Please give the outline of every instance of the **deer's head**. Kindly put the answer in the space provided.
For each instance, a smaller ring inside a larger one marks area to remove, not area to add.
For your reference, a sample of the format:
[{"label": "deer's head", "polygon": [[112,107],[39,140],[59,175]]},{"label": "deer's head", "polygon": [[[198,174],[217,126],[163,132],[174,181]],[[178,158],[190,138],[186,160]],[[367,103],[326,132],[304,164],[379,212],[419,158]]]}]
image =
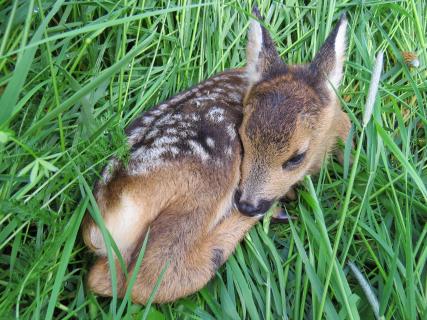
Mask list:
[{"label": "deer's head", "polygon": [[259,22],[261,17],[256,7],[252,13],[259,19],[251,21],[247,51],[247,73],[251,86],[244,100],[243,119],[240,134],[243,146],[243,155],[240,184],[235,196],[236,205],[243,214],[254,215],[265,213],[274,201],[287,193],[290,188],[315,168],[319,168],[328,149],[325,145],[330,139],[331,129],[338,103],[335,91],[341,83],[346,45],[346,34],[347,20],[343,14],[340,19],[311,63],[304,65],[287,65],[282,61],[268,32]]}]

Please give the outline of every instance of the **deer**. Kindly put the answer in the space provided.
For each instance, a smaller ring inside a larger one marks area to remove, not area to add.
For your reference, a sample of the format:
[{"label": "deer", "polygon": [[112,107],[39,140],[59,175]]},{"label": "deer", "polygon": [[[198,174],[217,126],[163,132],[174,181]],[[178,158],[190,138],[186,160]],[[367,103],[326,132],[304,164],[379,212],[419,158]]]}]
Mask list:
[{"label": "deer", "polygon": [[[311,62],[301,65],[288,65],[281,58],[267,29],[263,24],[259,10],[254,6],[249,27],[246,53],[247,63],[245,67],[226,70],[159,104],[135,119],[125,130],[130,150],[127,164],[113,157],[104,168],[93,192],[106,228],[115,242],[129,274],[134,272],[137,256],[147,235],[147,242],[144,256],[131,291],[131,298],[134,303],[146,304],[162,271],[163,276],[153,301],[157,303],[171,302],[202,289],[225,262],[248,231],[260,220],[276,201],[293,190],[294,186],[307,175],[317,173],[329,153],[343,154],[337,142],[347,140],[351,124],[348,116],[342,109],[336,92],[342,80],[346,46],[347,19],[343,14]],[[87,284],[90,290],[101,296],[112,296],[112,286],[116,285],[119,298],[125,295],[129,281],[116,256],[117,282],[112,284],[106,246],[101,231],[88,212],[81,223],[84,243],[98,256],[88,275]]]}]

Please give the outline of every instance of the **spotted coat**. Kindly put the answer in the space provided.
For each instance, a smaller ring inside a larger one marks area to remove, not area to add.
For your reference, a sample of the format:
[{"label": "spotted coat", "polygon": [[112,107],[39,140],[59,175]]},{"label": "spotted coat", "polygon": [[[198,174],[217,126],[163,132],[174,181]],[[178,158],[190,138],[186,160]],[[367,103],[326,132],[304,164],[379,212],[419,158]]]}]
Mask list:
[{"label": "spotted coat", "polygon": [[185,158],[189,158],[215,165],[224,165],[231,157],[238,141],[237,131],[242,119],[242,101],[248,85],[245,72],[235,69],[218,74],[194,87],[175,96],[144,113],[133,121],[126,130],[131,152],[128,164],[124,170],[116,159],[112,159],[103,172],[104,184],[110,180],[114,170],[119,167],[129,175],[138,175],[147,173],[156,168]]}]

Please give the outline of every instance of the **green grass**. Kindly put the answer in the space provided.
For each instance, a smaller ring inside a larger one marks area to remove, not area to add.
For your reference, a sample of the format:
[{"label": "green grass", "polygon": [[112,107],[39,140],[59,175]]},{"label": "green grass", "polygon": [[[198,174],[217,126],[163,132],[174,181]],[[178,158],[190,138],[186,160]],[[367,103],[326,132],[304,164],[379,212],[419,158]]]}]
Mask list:
[{"label": "green grass", "polygon": [[[268,219],[256,226],[213,280],[197,294],[170,304],[145,307],[94,296],[85,289],[85,277],[94,258],[83,245],[79,232],[82,216],[88,210],[96,214],[90,190],[107,159],[114,154],[126,155],[123,128],[138,114],[170,96],[226,68],[243,66],[249,13],[252,4],[237,0],[211,2],[130,0],[92,2],[88,1],[0,0],[0,319],[45,319],[109,319],[121,314],[123,318],[180,319],[374,319],[374,306],[367,301],[378,301],[378,314],[385,319],[427,319],[427,162],[426,138],[427,130],[426,102],[427,98],[427,4],[425,0],[389,1],[261,1],[259,5],[284,60],[289,63],[303,63],[312,58],[341,12],[346,11],[349,19],[348,60],[345,67],[345,80],[339,92],[353,123],[354,163],[341,166],[331,158],[318,176],[305,179],[299,190],[298,200],[288,205],[288,211],[299,218],[288,225],[270,225]],[[371,121],[364,127],[362,122],[375,56],[384,50],[384,68]],[[408,68],[403,62],[401,51],[411,51],[419,54],[420,68]]]}]

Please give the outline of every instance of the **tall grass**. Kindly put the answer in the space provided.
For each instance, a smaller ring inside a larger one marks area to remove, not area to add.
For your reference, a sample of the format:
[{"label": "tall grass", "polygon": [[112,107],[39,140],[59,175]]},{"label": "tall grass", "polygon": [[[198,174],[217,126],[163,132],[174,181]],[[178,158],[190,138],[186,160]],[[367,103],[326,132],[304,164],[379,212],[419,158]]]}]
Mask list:
[{"label": "tall grass", "polygon": [[[0,0],[0,318],[39,319],[97,319],[114,317],[160,319],[314,319],[427,319],[427,162],[426,151],[427,118],[426,114],[427,6],[426,1],[325,1],[260,1],[258,5],[284,60],[289,63],[303,63],[311,59],[342,12],[347,12],[349,23],[348,60],[345,67],[345,79],[340,91],[343,107],[352,118],[353,161],[350,165],[351,139],[346,142],[344,166],[331,158],[317,177],[307,177],[299,189],[298,200],[287,205],[287,211],[299,218],[288,225],[270,225],[267,218],[252,230],[214,279],[198,293],[171,304],[143,306],[129,304],[124,310],[120,300],[96,297],[85,289],[85,277],[93,259],[81,241],[79,228],[84,212],[95,210],[90,189],[110,155],[126,153],[123,129],[136,115],[180,91],[226,68],[243,66],[249,13],[253,3],[238,0],[204,2],[182,0],[170,1],[134,0],[92,2],[88,1]],[[371,120],[365,127],[362,121],[375,58],[379,51],[384,52],[384,66]],[[419,55],[420,68],[409,68],[404,62],[401,51],[411,51]]]}]

